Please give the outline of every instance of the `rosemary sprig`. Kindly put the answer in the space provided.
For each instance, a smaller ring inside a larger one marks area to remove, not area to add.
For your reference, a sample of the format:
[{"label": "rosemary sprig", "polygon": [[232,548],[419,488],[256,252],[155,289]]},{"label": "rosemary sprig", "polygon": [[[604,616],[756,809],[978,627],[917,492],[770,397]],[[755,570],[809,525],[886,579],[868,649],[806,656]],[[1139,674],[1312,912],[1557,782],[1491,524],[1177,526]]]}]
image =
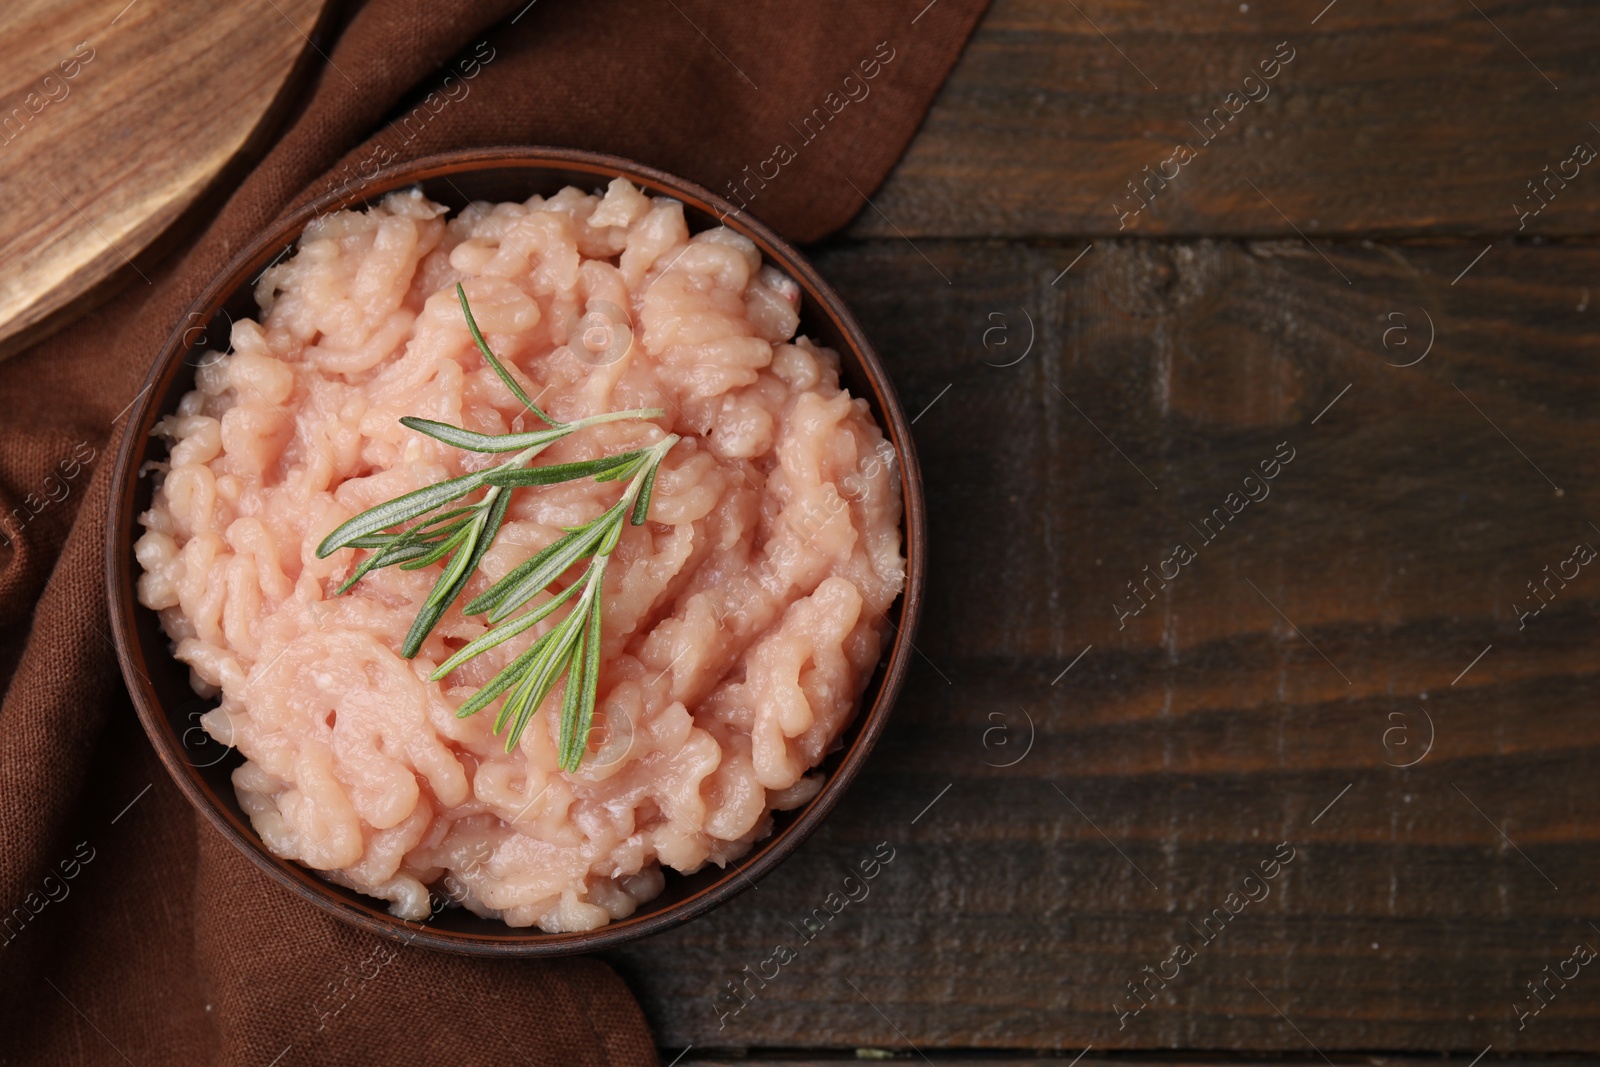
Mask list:
[{"label": "rosemary sprig", "polygon": [[[494,539],[504,519],[512,488],[524,485],[546,485],[606,473],[634,460],[638,453],[586,462],[525,469],[525,464],[551,444],[580,429],[625,418],[654,418],[661,414],[656,408],[598,415],[535,432],[490,436],[409,416],[400,420],[408,427],[463,449],[487,453],[521,450],[495,467],[442,481],[380,504],[355,516],[330,533],[317,548],[319,559],[347,546],[372,550],[372,554],[339,586],[335,595],[342,594],[372,570],[397,564],[404,570],[422,569],[448,557],[449,562],[416,617],[402,645],[401,655],[411,659],[465,585]],[[444,510],[447,506],[480,489],[487,489],[476,503]],[[521,479],[498,485],[495,479],[509,474]],[[414,519],[421,520],[395,533],[383,533]]]},{"label": "rosemary sprig", "polygon": [[[470,716],[510,689],[495,720],[495,733],[508,729],[506,750],[512,752],[532,717],[558,682],[566,678],[558,741],[558,760],[562,770],[576,771],[585,753],[594,711],[598,678],[604,574],[625,524],[643,525],[660,462],[680,438],[672,434],[650,448],[593,463],[611,465],[594,476],[600,481],[632,476],[629,486],[617,503],[589,523],[569,529],[563,537],[506,575],[466,606],[469,613],[486,612],[492,624],[504,619],[550,585],[581,558],[591,558],[583,576],[557,595],[518,617],[498,624],[462,648],[438,667],[431,677],[438,682],[467,661],[538,624],[578,593],[577,600],[570,612],[457,709],[458,718]],[[509,470],[495,473],[489,483],[500,489],[527,484],[532,471]]]},{"label": "rosemary sprig", "polygon": [[[449,559],[403,641],[401,655],[411,659],[465,586],[498,533],[514,489],[593,477],[597,481],[633,479],[620,501],[590,523],[578,527],[501,579],[465,607],[467,613],[488,612],[490,624],[499,622],[549,586],[581,558],[592,557],[584,578],[513,621],[492,629],[449,658],[432,676],[440,681],[462,663],[537,624],[583,589],[570,613],[457,711],[459,718],[473,714],[515,684],[495,723],[496,734],[512,723],[506,747],[510,752],[549,691],[566,675],[559,746],[561,767],[576,771],[586,748],[598,683],[602,587],[607,561],[619,538],[625,517],[640,526],[645,518],[659,463],[679,438],[673,434],[652,447],[590,461],[529,467],[528,462],[556,441],[590,426],[631,418],[656,419],[665,414],[657,408],[603,414],[569,423],[558,422],[537,406],[491,351],[473,316],[462,285],[456,290],[468,328],[481,354],[512,394],[550,429],[490,436],[428,419],[403,417],[401,424],[459,449],[489,454],[516,453],[499,465],[427,486],[361,512],[330,533],[316,548],[319,559],[348,546],[372,553],[334,591],[340,596],[372,570],[394,565],[413,571]],[[482,489],[485,493],[474,503],[445,508]]]}]

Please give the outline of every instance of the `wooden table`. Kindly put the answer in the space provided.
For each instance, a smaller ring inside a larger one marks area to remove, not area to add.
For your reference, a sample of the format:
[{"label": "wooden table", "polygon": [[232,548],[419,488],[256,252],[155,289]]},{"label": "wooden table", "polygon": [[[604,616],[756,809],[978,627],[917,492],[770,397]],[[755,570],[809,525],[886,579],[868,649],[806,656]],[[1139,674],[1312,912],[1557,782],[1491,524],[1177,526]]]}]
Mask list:
[{"label": "wooden table", "polygon": [[[1583,562],[1600,544],[1600,489],[1589,450],[1600,435],[1595,323],[1600,313],[1600,176],[1572,159],[1576,144],[1600,147],[1600,13],[1595,4],[1448,0],[1172,4],[1161,0],[997,0],[878,205],[815,255],[874,337],[915,420],[931,514],[930,604],[917,643],[922,656],[870,768],[823,829],[777,873],[718,913],[611,957],[641,996],[669,1060],[724,1062],[851,1059],[862,1046],[953,1064],[1095,1061],[1145,1049],[1144,1063],[1226,1063],[1242,1052],[1307,1062],[1445,1052],[1471,1060],[1600,1050],[1600,964],[1580,965],[1575,946],[1600,948],[1599,567]],[[865,900],[850,905],[734,1014],[726,997],[880,841],[895,851]],[[1146,168],[1175,174],[1138,213],[1128,183]],[[1244,80],[1283,50],[1273,79]]]}]

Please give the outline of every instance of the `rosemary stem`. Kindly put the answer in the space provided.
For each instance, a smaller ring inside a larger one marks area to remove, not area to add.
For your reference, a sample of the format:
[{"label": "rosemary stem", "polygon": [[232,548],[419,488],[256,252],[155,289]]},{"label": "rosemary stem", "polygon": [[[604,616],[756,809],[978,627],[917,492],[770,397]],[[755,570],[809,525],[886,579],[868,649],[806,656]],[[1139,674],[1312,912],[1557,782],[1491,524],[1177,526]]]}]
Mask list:
[{"label": "rosemary stem", "polygon": [[642,408],[626,411],[610,412],[588,417],[569,423],[560,424],[565,428],[575,430],[605,423],[630,419],[649,420],[664,417],[665,411],[659,408]]}]

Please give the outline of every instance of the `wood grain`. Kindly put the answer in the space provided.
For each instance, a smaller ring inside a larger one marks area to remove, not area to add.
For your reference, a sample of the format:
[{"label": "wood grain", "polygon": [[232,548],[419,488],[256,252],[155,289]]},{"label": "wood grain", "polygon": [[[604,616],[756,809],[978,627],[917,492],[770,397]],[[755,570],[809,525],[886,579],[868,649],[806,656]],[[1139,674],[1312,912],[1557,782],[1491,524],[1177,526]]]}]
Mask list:
[{"label": "wood grain", "polygon": [[[1418,0],[1400,5],[1335,2],[1173,4],[1164,0],[996,0],[899,168],[853,227],[857,236],[1011,236],[1116,234],[1124,223],[1111,205],[1136,206],[1129,188],[1186,141],[1199,151],[1141,214],[1126,221],[1125,235],[1282,235],[1325,234],[1519,233],[1513,202],[1531,200],[1526,183],[1557,167],[1581,140],[1600,150],[1600,68],[1592,60],[1600,35],[1594,5],[1581,2]],[[1594,234],[1600,221],[1600,178],[1589,167],[1574,182],[1550,185],[1551,203],[1526,223],[1526,234]],[[1265,86],[1243,83],[1285,41],[1295,56]],[[1223,131],[1206,144],[1204,120],[1217,107],[1239,110],[1212,123]],[[1261,100],[1224,104],[1227,94],[1249,91]]]},{"label": "wood grain", "polygon": [[[1511,1005],[1582,941],[1600,948],[1600,792],[1593,788],[1600,637],[1600,568],[1588,566],[1522,627],[1515,604],[1580,541],[1600,546],[1600,493],[1591,458],[1600,410],[1592,336],[1600,244],[1494,248],[1452,285],[1482,246],[1463,242],[1197,242],[1100,241],[1062,277],[1084,245],[896,240],[832,245],[819,263],[860,315],[914,412],[932,520],[929,603],[917,645],[923,656],[869,769],[825,826],[774,877],[709,917],[616,955],[665,1047],[1084,1050],[1219,1049],[1331,1054],[1373,1049],[1508,1053],[1600,1048],[1600,972],[1587,967],[1520,1031]],[[884,840],[897,858],[811,942],[795,929]],[[1193,930],[1287,840],[1294,859],[1208,943]],[[1208,544],[1194,529],[1286,442],[1294,457]],[[1182,541],[1197,554],[1123,629],[1113,605]],[[1183,941],[1197,956],[1122,1027],[1112,1004]],[[782,943],[798,956],[735,1015],[713,998]]]},{"label": "wood grain", "polygon": [[327,0],[245,0],[220,6],[193,0],[22,0],[6,5],[0,21],[0,126],[0,181],[7,193],[7,210],[0,222],[0,355],[23,348],[47,320],[113,274],[132,284],[146,284],[138,258],[240,151],[278,103],[297,61],[307,52]]}]

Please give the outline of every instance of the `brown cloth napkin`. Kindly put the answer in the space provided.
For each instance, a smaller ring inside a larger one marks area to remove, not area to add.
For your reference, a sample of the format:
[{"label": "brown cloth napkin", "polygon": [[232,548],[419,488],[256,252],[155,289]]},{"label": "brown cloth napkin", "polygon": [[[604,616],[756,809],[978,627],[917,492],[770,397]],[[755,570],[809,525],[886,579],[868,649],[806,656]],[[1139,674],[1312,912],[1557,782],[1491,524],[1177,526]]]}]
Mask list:
[{"label": "brown cloth napkin", "polygon": [[[304,904],[259,873],[189,808],[153,755],[124,690],[109,637],[101,563],[110,466],[124,418],[158,349],[199,291],[247,241],[289,206],[371,170],[375,159],[399,161],[450,148],[522,143],[572,146],[621,154],[740,195],[751,212],[795,240],[815,240],[853,218],[902,152],[984,6],[983,0],[713,4],[707,0],[429,0],[372,0],[352,8],[321,47],[314,79],[274,144],[199,234],[109,303],[0,366],[0,669],[5,685],[0,734],[0,1062],[35,1064],[450,1064],[632,1065],[658,1062],[639,1005],[599,960],[485,961],[404,948],[380,968],[379,942]],[[228,77],[227,56],[217,56],[216,78]]]}]

